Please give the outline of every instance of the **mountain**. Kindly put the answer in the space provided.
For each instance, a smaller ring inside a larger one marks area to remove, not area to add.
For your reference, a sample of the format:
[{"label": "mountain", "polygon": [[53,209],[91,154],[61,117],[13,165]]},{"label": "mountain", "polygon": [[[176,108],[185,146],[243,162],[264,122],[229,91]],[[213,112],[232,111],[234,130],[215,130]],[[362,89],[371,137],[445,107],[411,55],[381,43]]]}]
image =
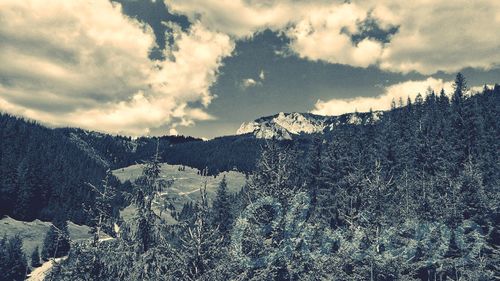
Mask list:
[{"label": "mountain", "polygon": [[7,215],[15,219],[29,221],[36,219],[50,220],[58,213],[63,212],[72,221],[78,223],[86,223],[88,216],[81,205],[92,206],[94,202],[94,194],[90,191],[88,183],[99,184],[104,176],[107,169],[114,169],[128,166],[152,157],[156,150],[157,145],[163,151],[178,144],[188,142],[201,142],[201,140],[188,137],[176,137],[168,136],[157,138],[143,138],[133,139],[129,137],[115,136],[73,128],[62,128],[56,129],[48,128],[34,122],[6,114],[0,113],[0,216]]},{"label": "mountain", "polygon": [[377,111],[373,112],[361,113],[354,112],[336,116],[324,116],[307,113],[285,113],[281,112],[272,116],[262,117],[250,122],[244,122],[236,132],[237,135],[248,134],[253,134],[256,138],[263,139],[269,139],[292,140],[294,136],[308,134],[324,134],[332,131],[337,127],[344,125],[372,125],[379,121],[383,114],[383,111]]}]

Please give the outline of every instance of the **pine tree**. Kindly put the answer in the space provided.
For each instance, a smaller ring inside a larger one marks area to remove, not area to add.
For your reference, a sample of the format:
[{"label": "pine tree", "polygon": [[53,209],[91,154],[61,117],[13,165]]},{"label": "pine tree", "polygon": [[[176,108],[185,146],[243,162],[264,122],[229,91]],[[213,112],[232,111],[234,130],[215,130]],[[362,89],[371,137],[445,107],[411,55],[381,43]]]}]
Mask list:
[{"label": "pine tree", "polygon": [[94,240],[93,242],[95,246],[101,237],[104,230],[111,234],[114,221],[113,212],[113,202],[117,196],[117,192],[115,188],[111,183],[111,179],[113,176],[111,170],[108,169],[105,177],[102,182],[101,186],[97,187],[89,183],[89,185],[93,190],[96,194],[96,200],[93,211],[93,215],[95,224],[92,228],[92,232],[94,235]]},{"label": "pine tree", "polygon": [[303,187],[303,182],[300,182],[298,165],[294,165],[298,153],[291,144],[274,140],[269,140],[264,147],[255,171],[248,185],[251,198],[258,198],[266,196],[271,196],[279,200],[280,202],[285,203],[292,195]]},{"label": "pine tree", "polygon": [[6,271],[6,266],[8,262],[7,257],[6,244],[7,246],[7,238],[5,234],[0,240],[0,277],[2,277],[2,275],[1,274]]},{"label": "pine tree", "polygon": [[26,156],[20,163],[18,169],[18,176],[19,190],[15,213],[16,218],[23,220],[33,220],[38,216],[37,212],[39,203],[38,202],[42,188],[40,185],[40,180],[37,173],[41,172],[36,170],[37,168],[36,152],[33,148],[29,148]]},{"label": "pine tree", "polygon": [[472,219],[479,223],[483,222],[486,207],[485,205],[486,199],[482,182],[482,176],[478,169],[476,164],[472,162],[470,157],[466,163],[465,162],[464,168],[459,177],[458,182],[462,205],[459,211],[463,212],[463,217],[466,219]]},{"label": "pine tree", "polygon": [[70,239],[67,222],[64,215],[61,212],[54,220],[45,237],[41,254],[43,260],[48,260],[52,258],[56,258],[61,257],[67,255],[70,249]]},{"label": "pine tree", "polygon": [[138,212],[136,220],[136,226],[135,239],[137,243],[139,253],[143,253],[146,252],[156,244],[160,240],[161,232],[161,228],[165,226],[158,223],[162,220],[161,216],[154,211],[153,207],[153,203],[161,199],[161,193],[172,183],[161,178],[161,166],[159,152],[159,145],[157,142],[157,149],[155,154],[152,159],[145,164],[140,178],[136,180],[133,198],[133,202],[138,209]]},{"label": "pine tree", "polygon": [[305,177],[305,185],[307,186],[311,200],[312,212],[312,216],[321,216],[321,211],[315,208],[318,200],[318,196],[325,195],[320,193],[324,190],[323,189],[324,185],[321,177],[322,171],[323,142],[322,138],[314,137],[311,144],[307,154],[304,177]]},{"label": "pine tree", "polygon": [[216,192],[216,196],[213,202],[213,221],[214,225],[218,228],[219,232],[226,238],[228,237],[232,222],[231,211],[230,213],[231,204],[229,199],[229,195],[227,189],[227,183],[225,175],[219,184]]},{"label": "pine tree", "polygon": [[450,131],[451,135],[447,137],[452,145],[451,166],[454,168],[452,172],[456,176],[460,171],[459,166],[460,168],[469,156],[470,152],[468,150],[467,141],[469,132],[466,131],[465,122],[466,120],[464,104],[465,100],[465,95],[467,91],[467,84],[464,76],[460,73],[458,73],[453,86],[454,90],[451,100],[450,117],[451,130]]},{"label": "pine tree", "polygon": [[40,255],[38,246],[36,246],[31,255],[31,267],[35,268],[40,266],[41,265],[40,260]]},{"label": "pine tree", "polygon": [[[210,225],[208,200],[206,192],[206,182],[200,189],[201,200],[197,202],[197,205],[195,215],[195,220],[193,224],[188,226],[185,236],[181,238],[183,254],[186,266],[186,280],[199,280],[203,275],[208,273],[216,267],[218,261],[222,256],[222,247],[223,237],[221,237],[219,231]],[[225,184],[225,180],[221,181]]]},{"label": "pine tree", "polygon": [[28,270],[28,266],[25,255],[22,250],[22,240],[18,235],[8,238],[4,237],[4,238],[0,240],[0,280],[11,281],[20,281],[25,279],[26,274]]},{"label": "pine tree", "polygon": [[453,85],[454,91],[452,98],[452,104],[456,107],[461,107],[464,101],[465,95],[468,89],[467,87],[467,83],[463,74],[459,72],[457,74]]}]

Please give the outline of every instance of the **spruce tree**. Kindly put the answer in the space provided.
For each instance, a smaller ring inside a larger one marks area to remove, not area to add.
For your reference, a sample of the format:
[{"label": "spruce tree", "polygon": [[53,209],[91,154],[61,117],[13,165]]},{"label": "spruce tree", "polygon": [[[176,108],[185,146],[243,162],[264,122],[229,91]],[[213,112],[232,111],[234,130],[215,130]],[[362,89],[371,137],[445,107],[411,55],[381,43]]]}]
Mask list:
[{"label": "spruce tree", "polygon": [[465,164],[463,170],[457,180],[458,182],[461,199],[462,204],[459,211],[463,212],[463,219],[472,219],[479,223],[482,223],[484,218],[486,205],[485,206],[486,199],[482,182],[482,176],[475,163],[474,164],[470,157]]},{"label": "spruce tree", "polygon": [[467,83],[463,74],[459,72],[456,76],[453,86],[454,90],[452,98],[452,104],[457,107],[461,106],[462,105],[464,101],[465,95],[468,89],[467,87]]},{"label": "spruce tree", "polygon": [[33,220],[38,216],[37,212],[39,209],[40,191],[43,189],[40,185],[40,179],[38,175],[40,172],[37,166],[36,151],[35,149],[30,147],[28,150],[27,155],[20,163],[18,167],[18,175],[19,191],[15,211],[15,217],[21,220]]},{"label": "spruce tree", "polygon": [[64,215],[61,212],[54,220],[45,237],[41,254],[43,260],[48,260],[52,258],[56,258],[61,257],[67,255],[70,249],[70,239],[67,222]]},{"label": "spruce tree", "polygon": [[258,198],[266,196],[271,196],[286,204],[286,201],[295,193],[303,187],[303,182],[301,182],[299,177],[300,173],[298,165],[294,165],[298,154],[293,144],[278,141],[273,139],[266,142],[259,160],[257,164],[257,168],[248,184],[250,196],[252,198]]},{"label": "spruce tree", "polygon": [[96,201],[93,210],[93,215],[95,224],[92,228],[92,233],[94,234],[94,238],[93,242],[95,246],[101,237],[103,235],[103,231],[107,231],[110,235],[112,232],[112,227],[114,222],[113,211],[113,204],[117,194],[115,187],[112,185],[111,180],[113,176],[111,170],[108,169],[105,177],[102,181],[102,183],[99,187],[89,184],[92,188],[96,195]]},{"label": "spruce tree", "polygon": [[31,259],[30,263],[31,267],[35,268],[40,266],[41,265],[40,260],[40,255],[39,248],[40,247],[36,246],[31,255]]},{"label": "spruce tree", "polygon": [[152,159],[145,164],[142,173],[141,177],[136,180],[133,198],[133,202],[136,206],[138,210],[137,216],[135,221],[136,225],[135,240],[137,244],[137,249],[138,253],[142,253],[147,252],[150,248],[154,247],[160,239],[161,233],[161,229],[165,224],[158,223],[163,220],[160,215],[155,212],[153,208],[153,203],[161,199],[161,193],[173,183],[171,181],[167,181],[161,178],[161,167],[159,151],[159,145],[157,142],[157,149],[155,154]]},{"label": "spruce tree", "polygon": [[0,280],[11,281],[20,281],[25,279],[26,274],[28,270],[28,266],[25,255],[22,250],[22,239],[17,235],[8,238],[4,237],[0,242]]},{"label": "spruce tree", "polygon": [[7,242],[7,238],[5,234],[0,240],[0,280],[4,280],[2,279],[6,277],[5,276],[6,272],[8,263],[9,263],[7,252],[7,246],[6,248]]},{"label": "spruce tree", "polygon": [[229,195],[227,189],[227,183],[225,175],[219,184],[216,192],[216,196],[213,202],[213,224],[217,227],[219,231],[224,237],[228,237],[231,226],[232,221],[230,209],[231,205],[229,198]]},{"label": "spruce tree", "polygon": [[201,200],[196,203],[195,219],[194,223],[187,227],[186,235],[181,238],[181,250],[183,254],[184,261],[186,265],[185,272],[187,280],[200,280],[204,274],[206,274],[213,270],[222,256],[222,245],[223,239],[218,231],[210,223],[208,200],[206,190],[206,182],[200,189]]},{"label": "spruce tree", "polygon": [[464,107],[465,94],[467,90],[467,84],[464,76],[460,73],[458,73],[453,85],[454,91],[451,100],[451,120],[452,134],[448,137],[452,144],[452,164],[455,168],[453,172],[456,176],[459,172],[459,167],[464,163],[468,156],[469,152],[467,148],[467,141],[469,132],[466,131],[465,123],[466,119]]}]

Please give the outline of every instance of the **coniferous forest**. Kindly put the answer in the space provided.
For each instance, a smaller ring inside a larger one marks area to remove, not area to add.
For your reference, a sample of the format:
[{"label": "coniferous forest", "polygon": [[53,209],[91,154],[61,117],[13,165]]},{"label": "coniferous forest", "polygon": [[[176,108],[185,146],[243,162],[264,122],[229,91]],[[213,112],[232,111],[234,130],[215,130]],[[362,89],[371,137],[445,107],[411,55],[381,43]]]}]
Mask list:
[{"label": "coniferous forest", "polygon": [[[500,160],[500,86],[486,87],[479,93],[469,94],[465,78],[460,73],[456,76],[452,93],[430,91],[411,100],[395,100],[379,119],[365,124],[343,124],[324,134],[303,135],[293,140],[259,140],[247,135],[219,138],[209,141],[188,138],[166,139],[145,137],[133,151],[125,147],[131,140],[124,137],[97,137],[88,135],[85,141],[95,152],[92,157],[67,137],[78,129],[51,129],[7,115],[1,115],[0,206],[2,213],[24,220],[42,219],[55,221],[39,254],[37,248],[31,258],[31,265],[57,257],[68,256],[54,265],[47,280],[496,280],[500,279]],[[168,223],[154,206],[168,193],[170,185],[160,174],[161,162],[192,166],[207,174],[236,169],[249,176],[239,193],[228,192],[226,178],[221,178],[214,200],[207,198],[206,184],[200,183],[200,200],[176,211],[176,223]],[[22,241],[16,237],[0,240],[0,270],[3,280],[22,280],[29,265],[20,249]],[[108,171],[141,161],[145,162],[141,177],[132,182],[121,183]],[[65,219],[91,226],[94,237],[88,241],[69,241]],[[120,219],[119,210],[132,203],[138,209],[131,221]],[[109,235],[111,239],[101,239],[102,233]]]}]

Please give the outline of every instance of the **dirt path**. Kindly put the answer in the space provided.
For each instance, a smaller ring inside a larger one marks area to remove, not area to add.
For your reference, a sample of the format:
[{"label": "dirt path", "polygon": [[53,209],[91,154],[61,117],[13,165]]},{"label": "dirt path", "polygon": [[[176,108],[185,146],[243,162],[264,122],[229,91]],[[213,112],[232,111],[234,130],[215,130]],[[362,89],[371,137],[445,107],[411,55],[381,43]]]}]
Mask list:
[{"label": "dirt path", "polygon": [[54,260],[50,260],[44,263],[39,267],[35,269],[29,274],[27,279],[25,280],[32,281],[43,281],[48,273],[52,268],[54,264],[59,262],[62,261],[68,257],[60,257],[62,258],[57,258]]}]

